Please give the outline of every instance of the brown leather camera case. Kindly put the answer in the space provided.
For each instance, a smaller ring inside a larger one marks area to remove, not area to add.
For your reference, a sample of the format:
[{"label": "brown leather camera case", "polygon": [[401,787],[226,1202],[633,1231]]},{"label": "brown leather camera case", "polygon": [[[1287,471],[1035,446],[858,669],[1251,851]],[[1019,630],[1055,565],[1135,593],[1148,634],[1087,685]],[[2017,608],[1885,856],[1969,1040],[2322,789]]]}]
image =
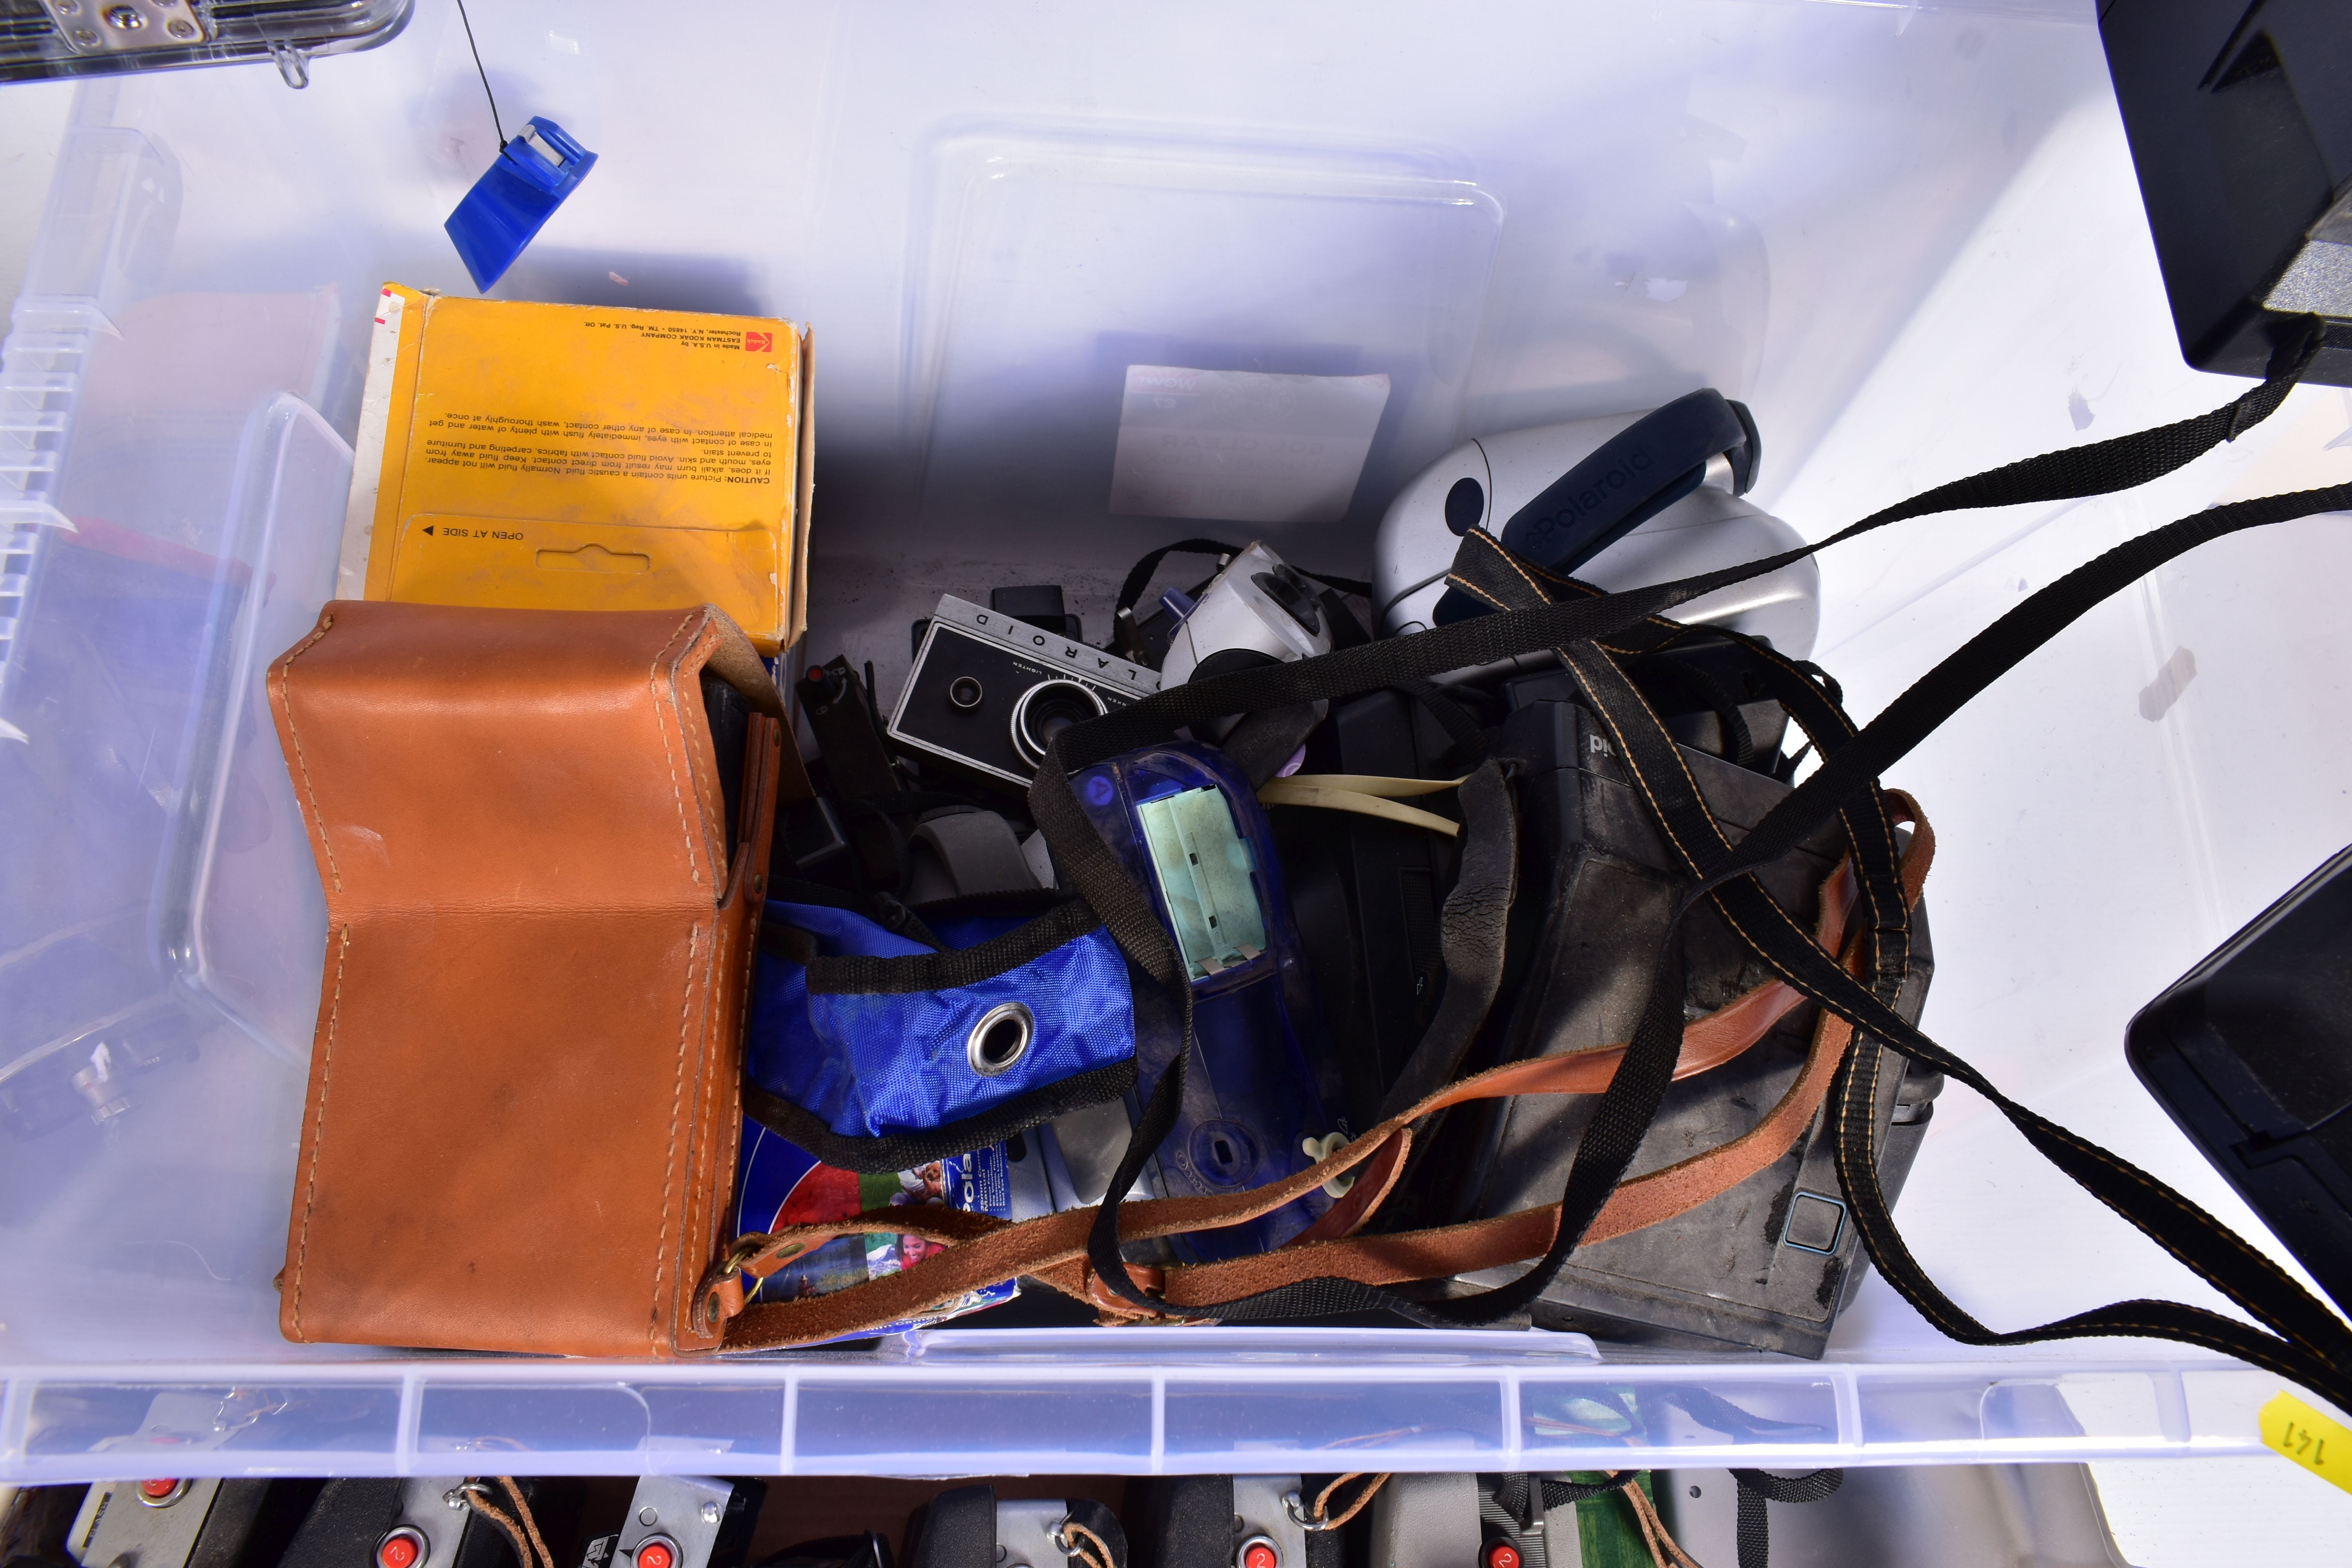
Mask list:
[{"label": "brown leather camera case", "polygon": [[[695,1286],[720,1246],[739,1150],[740,1047],[779,777],[806,791],[776,688],[741,632],[719,611],[563,612],[337,601],[268,671],[268,694],[325,890],[330,931],[281,1288],[280,1329],[289,1340],[610,1356],[667,1356],[717,1349],[722,1327],[695,1315]],[[736,850],[730,860],[723,795],[698,676],[707,666],[751,705]]]}]

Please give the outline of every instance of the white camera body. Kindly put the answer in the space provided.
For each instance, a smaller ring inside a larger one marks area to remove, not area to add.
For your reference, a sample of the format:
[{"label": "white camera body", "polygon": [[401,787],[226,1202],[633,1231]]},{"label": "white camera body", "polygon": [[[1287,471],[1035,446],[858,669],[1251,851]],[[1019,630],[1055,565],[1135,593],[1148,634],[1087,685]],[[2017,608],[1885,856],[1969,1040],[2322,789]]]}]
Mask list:
[{"label": "white camera body", "polygon": [[1312,584],[1260,542],[1254,542],[1228,560],[1174,632],[1160,670],[1162,689],[1186,681],[1317,656],[1331,650],[1330,626]]},{"label": "white camera body", "polygon": [[[1427,629],[1460,541],[1459,521],[1498,536],[1507,521],[1549,485],[1643,416],[1637,411],[1484,437],[1462,444],[1404,487],[1389,508],[1376,536],[1373,604],[1381,635],[1392,636]],[[1805,542],[1792,527],[1732,493],[1730,467],[1719,459],[1709,464],[1706,482],[1575,569],[1575,576],[1608,592],[1666,582],[1792,550]],[[1679,606],[1674,618],[1766,637],[1776,649],[1794,658],[1810,658],[1819,631],[1819,570],[1809,559]],[[1472,511],[1465,480],[1476,485],[1475,513]]]}]

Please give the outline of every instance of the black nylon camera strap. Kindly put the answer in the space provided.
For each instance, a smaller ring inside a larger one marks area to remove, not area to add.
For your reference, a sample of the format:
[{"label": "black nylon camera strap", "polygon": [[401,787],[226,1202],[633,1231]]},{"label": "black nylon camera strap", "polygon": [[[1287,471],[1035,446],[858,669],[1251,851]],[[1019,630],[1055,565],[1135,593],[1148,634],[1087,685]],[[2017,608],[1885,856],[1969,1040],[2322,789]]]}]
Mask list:
[{"label": "black nylon camera strap", "polygon": [[1507,954],[1507,918],[1517,889],[1518,842],[1516,805],[1503,762],[1490,757],[1465,780],[1459,791],[1465,819],[1460,867],[1441,914],[1439,936],[1447,979],[1436,1010],[1381,1103],[1377,1116],[1383,1121],[1412,1107],[1454,1080],[1500,991]]},{"label": "black nylon camera strap", "polygon": [[[1115,612],[1132,612],[1164,559],[1172,553],[1229,557],[1240,554],[1244,547],[1196,537],[1156,548],[1139,559],[1123,583],[1115,602]],[[1296,568],[1302,575],[1315,579],[1340,592],[1369,598],[1372,585],[1360,581]]]},{"label": "black nylon camera strap", "polygon": [[[2260,1253],[2153,1177],[2000,1094],[1976,1070],[1918,1032],[1831,963],[1745,875],[1744,866],[1772,819],[1769,816],[1731,856],[1706,870],[1700,887],[1727,895],[1748,942],[1798,988],[1911,1058],[1960,1079],[1992,1101],[2039,1151],[2277,1336],[2263,1334],[2221,1314],[2167,1301],[2126,1301],[2024,1331],[1994,1331],[1964,1310],[1929,1279],[1904,1244],[1880,1189],[1866,1110],[1875,1060],[1855,1053],[1834,1090],[1840,1168],[1864,1242],[1882,1273],[1938,1329],[1962,1343],[2007,1344],[2107,1334],[2151,1334],[2220,1350],[2300,1382],[2341,1405],[2352,1393],[2352,1329]],[[2079,568],[2019,606],[1923,678],[1814,776],[1856,765],[1848,759],[1895,759],[1983,688],[2106,595],[2199,544],[2244,529],[2352,507],[2352,484],[2218,507],[2135,539]],[[1800,804],[1800,787],[1772,814],[1790,825],[1804,819],[1790,808],[1835,799],[1830,791]]]},{"label": "black nylon camera strap", "polygon": [[[1958,1078],[1994,1100],[2038,1149],[2280,1335],[2266,1335],[2219,1314],[2170,1302],[2128,1302],[2030,1330],[1998,1334],[1965,1313],[1926,1278],[1892,1227],[1868,1144],[1868,1098],[1853,1067],[1876,1051],[1852,1051],[1844,1074],[1839,1155],[1869,1254],[1896,1287],[1947,1333],[1970,1343],[2010,1343],[2094,1334],[2151,1334],[2220,1350],[2297,1380],[2341,1404],[2352,1394],[2352,1331],[2257,1252],[2154,1179],[1998,1094],[1975,1070],[1920,1034],[1811,942],[1746,873],[1779,856],[1859,795],[1875,795],[1875,776],[1962,703],[2108,594],[2197,544],[2232,530],[2352,506],[2352,485],[2219,508],[2130,542],[2040,592],[1924,678],[1875,721],[1828,752],[1838,723],[1817,713],[1825,763],[1734,847],[1724,841],[1693,788],[1683,800],[1666,768],[1672,743],[1629,683],[1602,702],[1604,721],[1627,734],[1628,763],[1645,761],[1652,798],[1700,880],[1685,907],[1709,894],[1753,948],[1801,991],[1916,1060]],[[2276,411],[2318,343],[2315,331],[2275,356],[2272,378],[2224,407],[2190,420],[2010,465],[1937,488],[1865,519],[1820,543],[1676,583],[1507,612],[1297,663],[1181,686],[1058,736],[1030,790],[1033,813],[1080,890],[1141,968],[1179,994],[1184,1047],[1155,1089],[1090,1236],[1089,1262],[1107,1288],[1136,1304],[1152,1306],[1118,1258],[1118,1204],[1173,1123],[1192,1037],[1190,985],[1147,897],[1113,858],[1071,795],[1068,771],[1167,736],[1180,724],[1281,703],[1348,696],[1525,652],[1614,636],[1679,604],[1780,567],[1878,526],[1941,510],[2079,498],[2137,485],[2172,470]],[[1598,1105],[1572,1164],[1555,1243],[1530,1272],[1500,1287],[1444,1303],[1418,1303],[1343,1279],[1307,1280],[1214,1309],[1227,1318],[1307,1315],[1381,1306],[1428,1323],[1488,1323],[1530,1304],[1580,1239],[1642,1142],[1680,1047],[1683,985],[1680,943],[1670,935],[1657,959],[1651,996],[1619,1072]],[[1596,646],[1591,675],[1623,679]]]},{"label": "black nylon camera strap", "polygon": [[[2288,1376],[2339,1402],[2352,1390],[2352,1331],[2257,1251],[2155,1178],[2002,1096],[1979,1074],[1900,1018],[1882,990],[1866,989],[1821,950],[1747,871],[1772,858],[1754,844],[1777,817],[1791,844],[1840,807],[1836,790],[1821,791],[1802,814],[1795,792],[1735,848],[1726,841],[1698,800],[1668,736],[1606,657],[1588,645],[1564,651],[1697,884],[1676,918],[1710,897],[1745,942],[1798,989],[1912,1059],[1957,1078],[1990,1099],[2046,1157],[2278,1336],[2204,1310],[2166,1301],[2127,1301],[2022,1331],[1994,1331],[1963,1310],[1927,1277],[1900,1238],[1878,1183],[1874,1110],[1879,1056],[1858,1037],[1833,1091],[1839,1169],[1866,1247],[1889,1281],[1948,1337],[1976,1344],[2010,1344],[2105,1334],[2147,1334],[2214,1348]],[[2062,578],[1963,647],[1825,762],[1820,774],[1854,767],[1852,758],[1897,758],[1983,688],[2109,595],[2197,545],[2245,528],[2352,506],[2352,484],[2213,509],[2130,541]],[[1630,1083],[1623,1105],[1638,1118],[1647,1110],[1646,1081],[1679,1050],[1680,992],[1661,976],[1619,1077],[1624,1081],[1639,1058],[1651,1069]],[[1590,1194],[1572,1171],[1563,1231]]]},{"label": "black nylon camera strap", "polygon": [[[1118,1256],[1116,1210],[1150,1153],[1173,1128],[1192,1041],[1191,996],[1180,963],[1146,896],[1112,858],[1071,794],[1067,771],[1167,737],[1181,724],[1257,708],[1355,694],[1573,640],[1621,632],[1674,605],[1770,571],[1878,526],[1939,510],[2073,498],[2144,482],[2170,471],[2274,412],[2316,346],[2315,332],[2291,355],[2283,351],[2281,373],[2213,414],[1974,475],[1885,510],[1816,545],[1657,587],[1475,618],[1411,637],[1377,643],[1314,659],[1181,686],[1057,736],[1030,791],[1032,812],[1076,884],[1141,968],[1178,993],[1183,1046],[1146,1105],[1089,1240],[1090,1264],[1109,1289],[1138,1305],[1150,1305]],[[1440,1325],[1485,1323],[1520,1310],[1538,1296],[1608,1195],[1605,1187],[1567,1208],[1553,1248],[1528,1276],[1474,1297],[1430,1309],[1348,1280],[1307,1281],[1227,1306],[1223,1316],[1312,1315],[1382,1306]],[[1628,1163],[1648,1121],[1604,1097],[1585,1141],[1606,1129],[1592,1170]],[[1658,997],[1682,994],[1679,945],[1669,943],[1643,1023],[1659,1032]],[[1649,1073],[1620,1072],[1627,1094],[1646,1090]],[[1631,1137],[1620,1160],[1601,1152]]]},{"label": "black nylon camera strap", "polygon": [[1822,1469],[1793,1477],[1777,1477],[1760,1469],[1736,1468],[1731,1471],[1737,1489],[1737,1540],[1738,1568],[1769,1568],[1769,1542],[1768,1503],[1799,1504],[1822,1500],[1840,1489],[1845,1476],[1841,1468]]},{"label": "black nylon camera strap", "polygon": [[[1684,991],[1679,929],[1690,905],[1678,910],[1663,941],[1641,1028],[1579,1142],[1567,1181],[1560,1226],[1551,1247],[1535,1268],[1507,1286],[1517,1309],[1532,1302],[1549,1286],[1628,1170],[1658,1112],[1681,1053]],[[1689,631],[1676,623],[1651,618],[1628,630],[1608,647],[1584,638],[1554,649],[1605,725],[1661,832],[1688,868],[1721,860],[1731,848],[1658,718],[1616,662],[1662,645]],[[1893,824],[1874,779],[1843,814],[1873,935],[1873,981],[1885,999],[1893,1001],[1908,959],[1908,912]],[[1451,580],[1466,594],[1505,610],[1517,610],[1570,592],[1593,594],[1590,586],[1533,569],[1483,535],[1466,536]],[[1758,672],[1786,694],[1801,728],[1826,752],[1844,746],[1854,733],[1850,719],[1790,662],[1750,644]]]},{"label": "black nylon camera strap", "polygon": [[[1840,808],[1855,857],[1874,941],[1872,962],[1881,993],[1891,1000],[1908,964],[1909,904],[1901,892],[1900,857],[1883,791],[1874,776],[1860,795]],[[1811,745],[1827,757],[1858,733],[1833,679],[1815,666],[1790,658],[1756,638],[1710,626],[1704,634],[1738,645],[1748,656],[1748,668],[1804,732]],[[1483,536],[1466,540],[1455,567],[1456,581],[1471,594],[1501,608],[1517,609],[1575,595],[1601,597],[1602,592],[1583,582],[1549,574],[1514,559]],[[1599,644],[1606,653],[1619,658],[1656,653],[1695,635],[1695,627],[1654,616]]]},{"label": "black nylon camera strap", "polygon": [[[1735,848],[1700,802],[1669,736],[1608,657],[1589,642],[1561,651],[1615,740],[1669,841],[1697,882],[1675,921],[1710,897],[1742,939],[1797,989],[1853,1022],[1860,1032],[1832,1091],[1839,1170],[1866,1248],[1891,1283],[1944,1333],[1965,1343],[2008,1344],[2106,1334],[2148,1334],[2218,1349],[2294,1379],[2340,1403],[2352,1387],[2352,1331],[2260,1253],[2152,1176],[2002,1096],[1981,1076],[1895,1014],[1883,972],[1874,989],[1858,984],[1747,873],[1775,857],[1756,841],[1777,825],[1780,842],[1794,845],[1829,816],[1844,809],[1850,823],[1869,814],[1847,808],[1857,790],[1821,789],[1805,804],[1795,791]],[[1927,1277],[1900,1238],[1878,1181],[1874,1109],[1880,1058],[1866,1035],[1984,1093],[2048,1159],[2277,1335],[2273,1338],[2212,1311],[2166,1301],[2128,1301],[2025,1331],[1994,1331],[1963,1310]],[[1934,668],[1868,727],[1826,752],[1818,778],[1838,769],[1873,787],[1876,770],[1853,760],[1897,759],[1970,698],[2097,603],[2189,549],[2235,531],[2352,506],[2352,484],[2213,509],[2126,542],[2048,586]],[[1572,1166],[1560,1228],[1588,1224],[1640,1142],[1630,1130],[1645,1131],[1680,1046],[1681,990],[1662,955],[1649,1005]],[[1589,1153],[1593,1179],[1579,1180]]]},{"label": "black nylon camera strap", "polygon": [[1140,702],[1065,730],[1057,740],[1064,773],[1164,738],[1178,725],[1401,685],[1584,638],[1606,638],[1689,601],[1794,563],[1832,546],[1892,523],[1940,511],[2076,499],[2134,487],[2170,472],[2274,413],[2320,343],[2316,327],[2305,338],[2280,350],[2271,378],[2219,410],[2174,424],[2037,457],[1948,484],[1869,516],[1823,541],[1759,560],[1665,584],[1465,620],[1405,637],[1383,639],[1317,658],[1175,686]]}]

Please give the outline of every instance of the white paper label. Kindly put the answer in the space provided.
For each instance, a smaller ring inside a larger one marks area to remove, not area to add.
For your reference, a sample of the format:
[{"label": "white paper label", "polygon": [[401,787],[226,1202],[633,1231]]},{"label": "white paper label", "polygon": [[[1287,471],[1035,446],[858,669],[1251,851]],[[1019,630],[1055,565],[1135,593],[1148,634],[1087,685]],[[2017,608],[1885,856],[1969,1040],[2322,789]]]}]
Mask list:
[{"label": "white paper label", "polygon": [[1138,364],[1128,367],[1109,505],[1113,513],[1257,522],[1321,522],[1339,520],[1347,510],[1391,390],[1388,375],[1327,376],[1202,370]]}]

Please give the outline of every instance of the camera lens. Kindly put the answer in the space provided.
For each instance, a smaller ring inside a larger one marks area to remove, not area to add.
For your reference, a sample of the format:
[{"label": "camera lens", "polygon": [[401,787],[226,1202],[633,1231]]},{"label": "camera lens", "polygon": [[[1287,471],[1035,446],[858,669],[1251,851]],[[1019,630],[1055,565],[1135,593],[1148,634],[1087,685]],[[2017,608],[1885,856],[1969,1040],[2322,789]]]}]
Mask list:
[{"label": "camera lens", "polygon": [[1052,679],[1036,684],[1024,692],[1014,706],[1010,725],[1012,740],[1017,753],[1033,767],[1042,763],[1053,737],[1071,725],[1103,715],[1107,710],[1099,697],[1088,687],[1068,679]]},{"label": "camera lens", "polygon": [[1253,574],[1252,582],[1263,591],[1310,636],[1319,635],[1321,628],[1320,613],[1312,595],[1297,574],[1286,566],[1276,572],[1263,572]]},{"label": "camera lens", "polygon": [[978,680],[969,676],[960,676],[949,685],[947,695],[951,706],[960,710],[969,711],[981,704],[983,695],[982,688]]}]

